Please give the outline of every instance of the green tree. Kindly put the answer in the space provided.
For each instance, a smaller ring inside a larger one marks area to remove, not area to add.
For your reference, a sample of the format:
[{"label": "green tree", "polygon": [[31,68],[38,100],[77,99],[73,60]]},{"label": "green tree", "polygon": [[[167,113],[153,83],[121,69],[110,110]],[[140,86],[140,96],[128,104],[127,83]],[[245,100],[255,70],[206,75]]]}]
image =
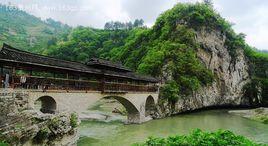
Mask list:
[{"label": "green tree", "polygon": [[204,3],[209,6],[213,6],[213,1],[211,0],[204,0]]},{"label": "green tree", "polygon": [[174,81],[168,81],[162,88],[161,86],[160,92],[160,94],[161,92],[160,97],[165,98],[169,101],[169,102],[174,103],[180,98],[179,93],[180,95],[180,90],[178,84]]},{"label": "green tree", "polygon": [[133,26],[136,27],[143,27],[144,25],[144,20],[142,19],[136,19],[134,22]]}]

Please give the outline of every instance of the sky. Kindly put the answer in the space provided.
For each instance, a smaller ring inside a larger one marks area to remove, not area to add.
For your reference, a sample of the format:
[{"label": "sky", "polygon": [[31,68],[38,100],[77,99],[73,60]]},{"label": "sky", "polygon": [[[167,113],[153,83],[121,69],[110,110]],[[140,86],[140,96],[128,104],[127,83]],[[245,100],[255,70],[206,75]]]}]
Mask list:
[{"label": "sky", "polygon": [[[52,18],[72,26],[79,26],[77,25],[88,26],[98,28],[103,28],[105,22],[112,21],[120,21],[124,22],[128,21],[132,21],[138,18],[144,19],[147,26],[152,26],[158,16],[166,10],[172,8],[177,2],[196,2],[202,0],[0,0],[0,3],[5,4],[17,5],[19,8],[28,12],[42,19]],[[234,24],[234,28],[237,33],[242,32],[247,35],[246,38],[247,43],[261,50],[268,50],[268,0],[213,0],[215,9],[225,18]]]}]

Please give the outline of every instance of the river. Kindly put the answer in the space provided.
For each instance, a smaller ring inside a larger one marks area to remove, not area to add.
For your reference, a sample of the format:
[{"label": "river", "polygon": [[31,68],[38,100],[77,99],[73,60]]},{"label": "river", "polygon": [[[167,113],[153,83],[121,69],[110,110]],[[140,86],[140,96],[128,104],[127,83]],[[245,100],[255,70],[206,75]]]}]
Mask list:
[{"label": "river", "polygon": [[150,121],[139,125],[126,125],[119,121],[106,122],[96,121],[83,121],[80,126],[79,129],[80,138],[78,142],[78,146],[128,146],[132,144],[137,142],[141,142],[145,141],[147,137],[152,136],[156,136],[165,137],[171,135],[180,134],[189,134],[193,130],[197,128],[208,131],[212,131],[222,129],[230,130],[237,134],[245,136],[257,142],[268,143],[268,125],[267,125],[254,121],[235,115],[229,114],[227,110],[208,110],[199,112],[184,114],[176,116],[163,119],[155,120]]}]

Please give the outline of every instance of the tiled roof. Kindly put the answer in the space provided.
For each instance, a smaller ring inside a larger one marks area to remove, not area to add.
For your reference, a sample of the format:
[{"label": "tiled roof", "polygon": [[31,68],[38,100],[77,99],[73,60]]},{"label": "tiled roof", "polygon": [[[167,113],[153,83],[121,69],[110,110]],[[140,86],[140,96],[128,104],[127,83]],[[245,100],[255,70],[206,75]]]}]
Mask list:
[{"label": "tiled roof", "polygon": [[[50,57],[42,55],[32,53],[16,49],[6,44],[5,43],[0,51],[0,61],[11,62],[18,62],[16,63],[31,65],[50,68],[66,70],[70,71],[86,73],[94,74],[98,74],[102,75],[103,74],[106,76],[111,76],[124,78],[128,78],[134,80],[138,80],[150,82],[158,82],[158,80],[152,77],[144,76],[139,75],[133,72],[132,72],[121,65],[115,65],[115,64],[105,60],[97,59],[92,59],[86,64],[81,63],[77,62],[63,60]],[[102,70],[95,67],[93,66],[98,65],[106,66],[119,69],[119,71],[106,70]],[[125,70],[121,73],[120,70]]]},{"label": "tiled roof", "polygon": [[91,68],[84,64],[77,62],[62,60],[54,58],[28,52],[16,49],[8,45],[4,44],[3,47],[0,52],[0,60],[5,60],[13,62],[17,62],[27,64],[41,66],[49,67],[54,68],[63,69],[88,73],[101,73],[101,71],[97,69]]},{"label": "tiled roof", "polygon": [[126,68],[127,67],[125,67],[120,63],[119,62],[115,63],[110,61],[97,58],[91,58],[86,64],[89,66],[102,66],[112,68],[114,68],[122,71],[131,72],[131,70]]}]

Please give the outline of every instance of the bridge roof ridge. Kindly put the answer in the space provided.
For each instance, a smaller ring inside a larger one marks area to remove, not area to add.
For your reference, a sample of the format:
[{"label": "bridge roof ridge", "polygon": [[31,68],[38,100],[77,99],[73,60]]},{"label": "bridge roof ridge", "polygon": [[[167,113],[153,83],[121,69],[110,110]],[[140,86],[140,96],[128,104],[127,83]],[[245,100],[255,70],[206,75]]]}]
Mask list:
[{"label": "bridge roof ridge", "polygon": [[42,57],[52,59],[54,60],[68,62],[73,63],[77,63],[85,65],[83,63],[75,61],[65,60],[59,59],[57,58],[44,55],[35,53],[33,53],[23,50],[15,48],[5,43],[3,43],[3,46],[0,50],[1,52],[1,49],[5,49],[18,52],[19,53],[23,53],[28,54],[34,56]]},{"label": "bridge roof ridge", "polygon": [[98,69],[93,68],[86,65],[82,63],[73,61],[64,60],[39,54],[29,52],[22,50],[17,49],[11,46],[4,43],[2,48],[0,51],[0,60],[3,59],[5,59],[11,61],[24,63],[34,65],[46,66],[48,67],[65,69],[69,70],[73,70],[83,72],[92,73],[101,74],[101,71]]},{"label": "bridge roof ridge", "polygon": [[89,59],[89,60],[86,64],[89,66],[99,65],[100,66],[105,66],[114,68],[122,70],[123,71],[129,72],[133,71],[129,69],[124,66],[119,62],[114,62],[98,58],[94,58],[96,57]]}]

